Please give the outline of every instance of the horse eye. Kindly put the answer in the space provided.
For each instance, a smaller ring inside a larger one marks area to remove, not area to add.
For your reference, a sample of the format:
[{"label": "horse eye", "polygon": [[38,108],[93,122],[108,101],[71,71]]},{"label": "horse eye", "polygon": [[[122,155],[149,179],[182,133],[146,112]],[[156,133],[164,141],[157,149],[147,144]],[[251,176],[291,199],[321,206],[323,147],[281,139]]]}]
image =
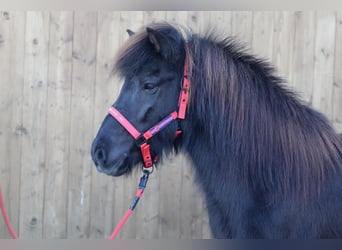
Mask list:
[{"label": "horse eye", "polygon": [[143,88],[149,90],[153,89],[155,86],[153,84],[149,83],[144,83]]},{"label": "horse eye", "polygon": [[156,84],[148,83],[144,83],[143,88],[145,90],[154,90],[158,87],[157,86]]}]

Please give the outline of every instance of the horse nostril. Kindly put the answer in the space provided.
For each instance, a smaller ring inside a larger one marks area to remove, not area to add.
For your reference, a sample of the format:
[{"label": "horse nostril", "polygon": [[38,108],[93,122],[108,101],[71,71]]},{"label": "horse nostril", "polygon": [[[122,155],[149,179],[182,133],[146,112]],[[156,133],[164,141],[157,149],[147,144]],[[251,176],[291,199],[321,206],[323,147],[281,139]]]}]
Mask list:
[{"label": "horse nostril", "polygon": [[106,153],[104,149],[102,148],[98,148],[95,150],[94,157],[95,155],[95,160],[98,164],[103,165],[105,164],[106,160]]}]

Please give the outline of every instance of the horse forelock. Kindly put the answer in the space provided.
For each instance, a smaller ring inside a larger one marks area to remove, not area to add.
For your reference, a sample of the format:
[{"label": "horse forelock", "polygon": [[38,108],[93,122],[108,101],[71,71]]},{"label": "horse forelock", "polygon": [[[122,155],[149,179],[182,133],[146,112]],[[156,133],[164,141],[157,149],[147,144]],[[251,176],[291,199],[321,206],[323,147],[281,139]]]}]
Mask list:
[{"label": "horse forelock", "polygon": [[[142,28],[133,35],[131,35],[121,48],[116,55],[114,60],[115,62],[113,70],[113,73],[117,73],[122,76],[125,76],[136,73],[137,70],[143,65],[150,61],[157,56],[156,52],[153,49],[148,37],[148,33],[146,29],[148,27],[161,32],[168,33],[174,32],[178,34],[182,37],[185,33],[184,39],[186,39],[186,34],[191,34],[183,27],[179,26],[179,27],[167,22],[158,22],[154,23],[151,23],[142,27]],[[175,50],[177,48],[172,48]]]},{"label": "horse forelock", "polygon": [[117,73],[122,76],[125,76],[129,74],[133,73],[137,70],[140,65],[144,63],[151,58],[151,54],[145,50],[148,49],[147,42],[147,31],[142,30],[137,32],[133,35],[129,37],[129,38],[120,49],[116,55],[114,60],[115,62],[113,70],[113,73]]}]

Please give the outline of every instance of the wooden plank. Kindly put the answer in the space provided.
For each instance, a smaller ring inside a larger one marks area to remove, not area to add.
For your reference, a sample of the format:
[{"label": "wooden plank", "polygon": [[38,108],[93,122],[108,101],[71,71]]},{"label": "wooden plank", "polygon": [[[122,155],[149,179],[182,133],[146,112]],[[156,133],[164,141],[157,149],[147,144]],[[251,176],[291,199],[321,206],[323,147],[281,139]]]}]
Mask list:
[{"label": "wooden plank", "polygon": [[[132,175],[116,178],[114,180],[115,185],[115,189],[114,218],[115,224],[119,222],[119,221],[127,210],[136,192],[138,182],[140,178],[141,172],[137,168],[137,171],[133,171]],[[134,31],[140,29],[143,24],[143,12],[139,11],[135,12],[124,11],[120,13],[120,27],[118,30],[120,45],[122,45],[128,38],[126,30],[128,28]],[[136,237],[136,214],[134,213],[131,218],[126,224],[118,236],[118,239],[131,239]]]},{"label": "wooden plank", "polygon": [[233,35],[232,24],[233,12],[229,11],[209,11],[211,12],[206,12],[210,19],[209,28],[212,32],[220,38]]},{"label": "wooden plank", "polygon": [[253,15],[251,11],[234,11],[232,14],[232,35],[237,37],[242,43],[246,44],[247,47],[251,48],[252,46],[253,28],[252,30],[253,24]]},{"label": "wooden plank", "polygon": [[262,58],[266,59],[267,61],[271,61],[272,57],[273,38],[274,16],[274,12],[267,11],[261,12],[253,12],[253,32],[252,47],[253,53]]},{"label": "wooden plank", "polygon": [[274,13],[273,43],[272,62],[277,70],[277,74],[287,81],[287,85],[292,86],[292,71],[294,38],[294,12],[284,11],[278,11]]},{"label": "wooden plank", "polygon": [[45,190],[46,195],[44,201],[44,227],[43,238],[66,238],[67,212],[67,187],[68,169],[69,147],[70,109],[72,66],[72,52],[73,30],[73,12],[50,12],[50,39],[48,55],[49,59],[48,69],[49,67],[47,97],[48,95],[47,106],[46,159]]},{"label": "wooden plank", "polygon": [[43,224],[44,179],[44,172],[46,168],[45,159],[45,143],[46,121],[46,113],[48,58],[49,20],[49,12],[27,12],[26,27],[25,50],[25,65],[24,80],[23,103],[23,120],[22,131],[27,131],[22,141],[21,166],[22,164],[21,175],[20,227],[20,238],[38,239],[42,238]]},{"label": "wooden plank", "polygon": [[338,133],[342,133],[342,69],[342,15],[342,11],[339,11],[338,13],[337,11],[336,28],[335,54],[334,76],[333,95],[333,125],[335,129],[336,129]]},{"label": "wooden plank", "polygon": [[332,103],[333,95],[332,97],[333,83],[334,56],[335,44],[335,36],[336,16],[334,12],[322,11],[316,12],[316,25],[315,48],[314,76],[313,93],[313,107],[319,110],[326,115],[329,120],[332,120]]},{"label": "wooden plank", "polygon": [[[119,45],[119,37],[126,34],[119,34],[118,31],[120,23],[120,13],[118,12],[98,11],[97,32],[97,53],[96,76],[95,92],[94,119],[94,127],[93,136],[95,136],[109,108],[117,97],[121,86],[118,79],[110,76],[114,63],[113,59]],[[93,164],[92,167],[92,188],[91,211],[91,225],[90,238],[108,238],[112,232],[117,222],[113,221],[114,213],[118,213],[114,209],[114,203],[116,202],[114,194],[114,178],[98,172]]]},{"label": "wooden plank", "polygon": [[[188,14],[188,23],[194,33],[206,34],[206,33],[211,25],[210,16],[206,11],[189,11]],[[169,15],[173,14],[176,15],[178,14],[176,13],[172,13],[171,11]]]},{"label": "wooden plank", "polygon": [[[144,25],[146,25],[150,23],[159,22],[165,22],[166,18],[166,12],[164,11],[145,11],[143,12],[143,16],[144,22],[143,20]],[[172,19],[174,20],[170,20],[172,24],[173,23],[178,23],[179,20]]]},{"label": "wooden plank", "polygon": [[292,85],[299,94],[302,100],[309,104],[313,103],[312,102],[313,81],[314,73],[313,75],[314,63],[315,37],[315,13],[312,11],[298,11],[293,15],[295,15],[294,36],[294,47],[292,69]]},{"label": "wooden plank", "polygon": [[[0,157],[1,161],[0,170],[0,184],[2,189],[7,211],[10,219],[14,228],[18,234],[19,224],[19,213],[20,181],[18,181],[20,174],[21,158],[21,137],[25,135],[25,130],[22,130],[22,100],[24,65],[25,31],[25,12],[5,12],[0,12],[0,73],[1,77],[0,86],[0,144]],[[2,219],[0,219],[0,238],[11,238]]]},{"label": "wooden plank", "polygon": [[73,58],[73,64],[71,102],[70,150],[69,165],[69,174],[68,215],[68,238],[88,238],[90,233],[91,175],[93,165],[90,157],[89,150],[93,137],[93,118],[94,92],[96,65],[96,32],[97,12],[76,11],[74,15],[74,35],[72,56]]}]

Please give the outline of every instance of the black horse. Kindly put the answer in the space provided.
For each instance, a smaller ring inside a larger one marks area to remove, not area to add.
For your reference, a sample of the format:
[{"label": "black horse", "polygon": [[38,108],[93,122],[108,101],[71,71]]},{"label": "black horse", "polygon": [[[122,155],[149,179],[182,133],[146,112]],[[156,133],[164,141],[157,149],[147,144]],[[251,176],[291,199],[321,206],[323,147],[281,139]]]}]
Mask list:
[{"label": "black horse", "polygon": [[[198,183],[204,193],[206,199],[212,233],[215,238],[342,238],[342,141],[323,115],[300,102],[296,95],[283,86],[283,80],[276,76],[272,67],[263,60],[247,53],[231,38],[220,39],[212,34],[201,36],[167,23],[150,24],[136,33],[130,32],[130,39],[118,53],[114,71],[124,77],[124,84],[117,100],[113,106],[118,110],[140,131],[144,131],[178,108],[178,100],[182,85],[184,62],[187,57],[189,61],[190,96],[185,119],[177,119],[150,140],[152,156],[181,151],[187,153],[193,163]],[[92,145],[92,157],[98,170],[113,176],[119,176],[130,172],[137,164],[142,162],[142,157],[134,139],[114,118],[108,115],[105,119]],[[181,128],[183,134],[174,140],[175,131]]]}]

